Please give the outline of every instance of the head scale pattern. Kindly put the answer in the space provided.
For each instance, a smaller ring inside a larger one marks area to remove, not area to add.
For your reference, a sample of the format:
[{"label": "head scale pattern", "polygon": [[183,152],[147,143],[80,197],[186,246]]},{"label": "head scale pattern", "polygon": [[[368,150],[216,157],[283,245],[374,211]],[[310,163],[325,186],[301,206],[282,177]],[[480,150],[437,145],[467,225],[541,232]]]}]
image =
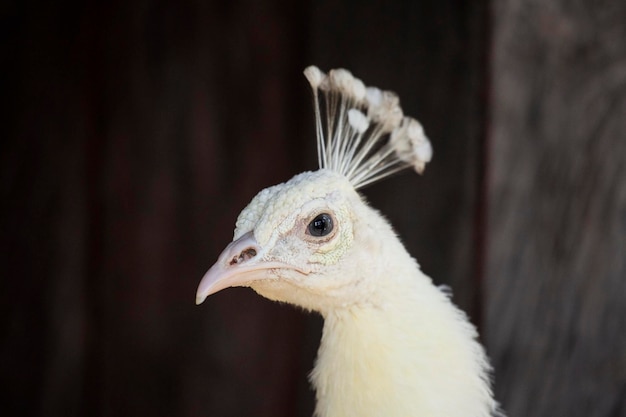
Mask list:
[{"label": "head scale pattern", "polygon": [[425,165],[432,159],[432,147],[420,123],[411,117],[404,116],[397,95],[390,91],[382,91],[375,87],[366,87],[363,82],[344,69],[333,69],[327,75],[314,66],[309,66],[304,73],[313,90],[316,124],[318,159],[320,169],[328,169],[344,175],[356,190],[410,167],[419,173],[423,172]]}]

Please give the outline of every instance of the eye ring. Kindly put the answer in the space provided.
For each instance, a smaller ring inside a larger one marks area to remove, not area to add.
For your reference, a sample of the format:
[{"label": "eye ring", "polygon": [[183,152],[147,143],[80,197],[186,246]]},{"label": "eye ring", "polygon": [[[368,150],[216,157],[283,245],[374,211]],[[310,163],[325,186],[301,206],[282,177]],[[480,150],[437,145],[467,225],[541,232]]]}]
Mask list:
[{"label": "eye ring", "polygon": [[327,213],[320,213],[310,222],[307,228],[307,234],[316,237],[322,237],[326,236],[331,233],[334,227],[333,219],[331,215]]}]

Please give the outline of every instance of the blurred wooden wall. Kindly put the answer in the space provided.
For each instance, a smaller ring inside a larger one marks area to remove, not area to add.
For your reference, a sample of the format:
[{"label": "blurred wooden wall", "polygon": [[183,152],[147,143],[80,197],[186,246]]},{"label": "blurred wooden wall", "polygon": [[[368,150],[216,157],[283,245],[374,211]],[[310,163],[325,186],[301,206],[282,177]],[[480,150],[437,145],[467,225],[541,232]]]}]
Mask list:
[{"label": "blurred wooden wall", "polygon": [[306,158],[299,135],[309,119],[310,101],[301,76],[307,50],[305,7],[289,2],[132,2],[93,4],[58,2],[46,6],[15,2],[2,9],[9,33],[6,73],[9,140],[2,145],[2,307],[2,415],[177,416],[276,416],[293,414],[298,384],[310,364],[301,363],[303,313],[264,301],[247,290],[236,290],[201,307],[194,306],[194,295],[199,279],[231,237],[236,214],[261,188],[282,181],[301,169]]},{"label": "blurred wooden wall", "polygon": [[482,330],[496,366],[496,392],[509,416],[626,416],[624,241],[626,234],[625,122],[625,8],[616,0],[601,5],[543,6],[527,1],[511,2],[463,1],[394,2],[383,5],[356,1],[174,2],[112,2],[98,6],[64,1],[45,6],[13,1],[0,9],[4,103],[0,163],[0,414],[27,416],[311,416],[314,401],[305,376],[312,366],[321,326],[320,318],[266,301],[246,289],[229,289],[196,308],[193,301],[199,279],[231,238],[235,217],[258,190],[316,166],[310,95],[301,70],[312,62],[325,69],[344,65],[368,83],[399,92],[405,111],[421,120],[433,142],[436,156],[423,177],[407,173],[365,190],[366,196],[392,221],[406,245],[436,282],[453,286],[456,300]]},{"label": "blurred wooden wall", "polygon": [[488,260],[487,267],[487,340],[496,370],[496,393],[511,416],[626,417],[626,1],[541,2],[508,0],[494,3],[490,147]]}]

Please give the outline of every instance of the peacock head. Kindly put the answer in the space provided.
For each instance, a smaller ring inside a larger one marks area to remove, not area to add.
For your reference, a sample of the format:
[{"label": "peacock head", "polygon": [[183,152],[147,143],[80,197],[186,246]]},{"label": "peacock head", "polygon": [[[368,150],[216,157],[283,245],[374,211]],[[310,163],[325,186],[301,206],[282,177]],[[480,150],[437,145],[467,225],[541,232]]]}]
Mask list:
[{"label": "peacock head", "polygon": [[381,251],[381,233],[394,233],[381,216],[373,216],[372,211],[356,190],[411,166],[420,174],[432,156],[432,148],[417,120],[404,116],[395,93],[364,86],[362,82],[343,69],[331,70],[327,76],[315,67],[309,67],[304,72],[312,87],[315,106],[319,170],[297,175],[287,182],[262,190],[238,216],[233,240],[200,282],[195,301],[201,304],[207,296],[228,287],[248,286],[267,298],[290,303],[309,309],[322,311],[371,299],[376,287],[366,276],[381,276],[371,269],[384,267],[384,263],[370,261],[369,254]]}]

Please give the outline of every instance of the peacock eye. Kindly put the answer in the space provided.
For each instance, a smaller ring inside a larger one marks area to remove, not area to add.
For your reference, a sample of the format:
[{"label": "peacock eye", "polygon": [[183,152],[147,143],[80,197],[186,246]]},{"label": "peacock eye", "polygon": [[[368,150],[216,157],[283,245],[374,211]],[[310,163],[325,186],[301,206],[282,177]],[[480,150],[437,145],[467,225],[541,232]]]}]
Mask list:
[{"label": "peacock eye", "polygon": [[333,229],[333,221],[331,216],[327,213],[323,213],[318,215],[309,223],[308,228],[308,232],[311,236],[322,237],[328,235]]}]

